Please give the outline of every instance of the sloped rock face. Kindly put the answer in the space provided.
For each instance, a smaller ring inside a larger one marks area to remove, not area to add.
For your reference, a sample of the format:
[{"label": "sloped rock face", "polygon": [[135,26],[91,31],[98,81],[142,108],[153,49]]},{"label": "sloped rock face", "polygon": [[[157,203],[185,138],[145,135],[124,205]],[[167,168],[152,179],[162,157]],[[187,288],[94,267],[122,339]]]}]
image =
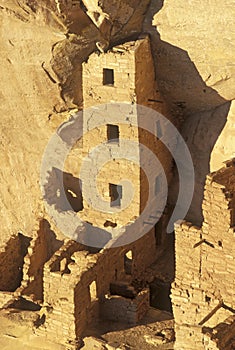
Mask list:
[{"label": "sloped rock face", "polygon": [[61,99],[58,85],[49,78],[44,68],[50,66],[51,54],[51,47],[59,40],[63,39],[63,34],[44,24],[42,18],[36,19],[33,14],[27,14],[18,7],[13,7],[14,3],[11,3],[11,8],[2,8],[7,2],[1,2],[0,16],[1,26],[0,38],[1,42],[0,96],[1,100],[0,108],[1,114],[0,126],[1,130],[1,166],[0,170],[1,186],[0,201],[2,221],[1,240],[8,235],[21,231],[30,233],[36,221],[36,211],[40,197],[39,180],[40,163],[44,149],[53,130],[49,124],[48,117],[53,108],[62,108],[65,102]]},{"label": "sloped rock face", "polygon": [[[199,225],[202,219],[201,207],[205,176],[209,172],[219,169],[223,162],[235,155],[235,146],[233,140],[233,130],[234,114],[233,109],[230,105],[230,101],[234,99],[235,93],[235,70],[233,62],[235,51],[233,33],[235,9],[231,0],[226,1],[222,3],[217,0],[212,2],[208,0],[204,1],[198,0],[187,2],[168,0],[151,1],[144,23],[144,30],[151,33],[156,73],[159,88],[171,111],[181,123],[181,132],[187,143],[191,152],[195,168],[195,192],[193,202],[189,212],[188,219]],[[178,194],[173,184],[170,194],[174,197]]]},{"label": "sloped rock face", "polygon": [[226,122],[214,145],[210,158],[210,171],[215,171],[219,169],[223,166],[223,164],[225,161],[235,157],[235,144],[234,146],[235,138],[235,130],[234,126],[235,120],[235,101],[233,100],[230,106],[230,107],[229,111],[227,115]]},{"label": "sloped rock face", "polygon": [[[190,58],[206,85],[218,92],[219,95],[226,100],[230,100],[234,99],[235,93],[235,70],[233,62],[235,49],[232,31],[234,24],[234,20],[235,10],[232,1],[228,0],[222,3],[217,0],[212,2],[208,0],[206,1],[194,1],[193,4],[189,2],[185,3],[183,7],[180,1],[174,2],[174,10],[171,5],[172,1],[167,0],[163,10],[154,17],[155,24],[166,22],[163,26],[159,25],[159,30],[162,35],[162,40],[166,41],[187,51]],[[183,13],[183,17],[179,15]]]},{"label": "sloped rock face", "polygon": [[[69,110],[82,107],[81,72],[81,64],[97,47],[97,41],[106,47],[136,36],[142,31],[150,32],[158,86],[171,111],[180,126],[184,120],[194,119],[195,130],[185,124],[185,135],[190,139],[189,133],[196,135],[202,149],[207,140],[205,135],[202,142],[200,136],[208,129],[202,127],[198,128],[196,120],[199,114],[202,121],[210,120],[209,130],[213,135],[213,116],[208,119],[208,113],[203,111],[211,111],[210,116],[222,105],[234,98],[235,91],[234,76],[234,41],[232,37],[234,12],[233,0],[225,0],[222,4],[219,0],[184,2],[180,0],[128,0],[77,1],[47,0],[43,1],[27,0],[0,0],[1,77],[0,81],[1,139],[0,147],[2,156],[0,174],[1,181],[0,202],[2,217],[2,233],[1,238],[19,230],[30,232],[35,222],[37,210],[41,197],[39,187],[39,170],[44,149],[51,135],[59,124],[69,117]],[[222,159],[231,156],[232,141],[227,140],[226,149],[221,152],[221,146],[210,146],[214,153],[211,157],[214,165],[218,151]],[[226,124],[227,114],[222,115],[221,131]],[[209,152],[206,157],[210,158]]]},{"label": "sloped rock face", "polygon": [[[172,102],[180,102],[186,112],[194,112],[211,108],[221,104],[227,100],[232,100],[235,95],[235,85],[234,81],[235,69],[233,64],[235,51],[232,28],[234,27],[233,19],[235,14],[235,10],[233,5],[233,1],[227,0],[222,3],[218,0],[212,2],[208,0],[204,1],[198,0],[187,2],[168,0],[162,1],[152,1],[148,12],[146,18],[145,28],[152,33],[155,40],[154,46],[154,50],[156,61],[156,68],[159,84],[165,96]],[[160,10],[156,13],[156,2]],[[157,29],[159,37],[155,34]]]},{"label": "sloped rock face", "polygon": [[[232,115],[231,111],[230,102],[225,103],[209,110],[193,113],[188,116],[181,128],[181,132],[189,148],[194,165],[195,177],[195,187],[193,200],[189,211],[187,219],[195,224],[200,225],[203,219],[202,212],[202,204],[204,189],[206,175],[212,171],[217,170],[223,166],[223,161],[230,159],[235,150],[234,143],[232,139],[233,134],[231,122]],[[172,196],[178,194],[174,187],[175,183],[172,188]],[[230,113],[231,117],[228,123],[227,121],[227,117]],[[185,165],[185,171],[187,171],[187,164],[182,164],[183,168]],[[176,202],[174,198],[173,203]],[[227,147],[225,147],[225,141]]]},{"label": "sloped rock face", "polygon": [[107,39],[115,40],[120,39],[124,37],[129,37],[137,32],[140,32],[142,29],[142,23],[144,16],[146,10],[151,0],[141,0],[143,1],[135,0],[119,0],[115,1],[105,0],[98,1],[82,0],[85,6],[88,14],[94,23],[101,31],[105,35]]}]

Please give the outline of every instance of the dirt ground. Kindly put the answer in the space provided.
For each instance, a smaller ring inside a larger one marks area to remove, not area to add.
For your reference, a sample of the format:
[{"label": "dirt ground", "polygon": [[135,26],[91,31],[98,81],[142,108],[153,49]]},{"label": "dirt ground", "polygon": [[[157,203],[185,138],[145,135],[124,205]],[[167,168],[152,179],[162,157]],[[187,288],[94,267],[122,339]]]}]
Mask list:
[{"label": "dirt ground", "polygon": [[[174,336],[173,329],[174,326],[171,314],[166,312],[150,308],[149,312],[144,318],[139,325],[135,326],[127,325],[123,323],[108,322],[102,321],[94,327],[87,330],[85,337],[85,343],[84,350],[89,350],[98,349],[96,344],[101,344],[100,349],[151,350],[158,349],[173,349],[173,343],[170,338]],[[65,346],[49,342],[45,337],[36,335],[35,332],[34,323],[38,317],[38,312],[9,309],[0,311],[0,350],[7,350],[66,350]]]}]

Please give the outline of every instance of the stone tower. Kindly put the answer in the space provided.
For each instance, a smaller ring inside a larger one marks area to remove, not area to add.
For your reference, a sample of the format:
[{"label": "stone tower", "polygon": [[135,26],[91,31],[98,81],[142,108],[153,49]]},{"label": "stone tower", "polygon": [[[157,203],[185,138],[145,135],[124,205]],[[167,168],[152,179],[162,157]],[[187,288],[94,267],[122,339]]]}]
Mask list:
[{"label": "stone tower", "polygon": [[[115,47],[104,53],[97,52],[92,54],[83,65],[83,97],[84,101],[83,128],[82,162],[84,166],[80,176],[82,182],[83,202],[84,209],[80,214],[82,219],[102,228],[110,226],[115,227],[123,226],[136,219],[146,203],[149,183],[140,167],[141,158],[139,145],[141,142],[156,154],[159,147],[157,138],[150,135],[146,135],[146,131],[140,128],[138,122],[138,109],[137,104],[152,107],[156,100],[155,74],[151,51],[150,40],[146,35],[135,41],[129,42]],[[94,182],[91,178],[91,174],[100,164],[104,164],[97,172],[97,194],[94,189]],[[92,157],[89,154],[93,148],[97,148],[104,144],[97,154]],[[102,209],[99,209],[100,197],[104,200]],[[111,153],[111,159],[107,161],[107,153]],[[155,104],[154,109],[160,109]],[[99,104],[104,106],[96,108]],[[133,157],[134,161],[128,160]],[[167,163],[169,159],[165,157]]]}]

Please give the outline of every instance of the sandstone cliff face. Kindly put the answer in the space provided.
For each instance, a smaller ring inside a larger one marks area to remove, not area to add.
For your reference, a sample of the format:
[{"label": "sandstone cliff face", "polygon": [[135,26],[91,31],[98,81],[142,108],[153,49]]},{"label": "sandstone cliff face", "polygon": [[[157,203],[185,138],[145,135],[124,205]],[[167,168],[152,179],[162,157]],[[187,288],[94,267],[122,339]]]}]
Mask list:
[{"label": "sandstone cliff face", "polygon": [[[188,104],[190,109],[194,110],[210,109],[216,105],[221,103],[221,99],[230,100],[234,99],[235,94],[234,39],[234,31],[233,33],[235,9],[233,1],[229,0],[222,1],[216,0],[212,1],[208,0],[203,1],[199,0],[190,1],[172,0],[165,0],[163,6],[160,11],[153,16],[153,24],[157,26],[162,41],[166,43],[169,49],[165,66],[168,62],[168,69],[174,74],[169,81],[165,80],[165,88],[170,95],[172,99],[178,98]],[[175,53],[175,57],[172,57],[171,66],[169,55]],[[212,89],[217,92],[221,98],[212,93]],[[196,79],[196,73],[193,69],[193,65],[197,71],[198,79]],[[205,91],[201,89],[203,82],[205,83]],[[174,89],[170,87],[171,83],[174,87]],[[200,85],[200,77],[202,81]]]},{"label": "sandstone cliff face", "polygon": [[[60,123],[69,118],[69,110],[82,107],[81,78],[81,64],[96,47],[96,43],[100,42],[104,47],[130,37],[134,37],[143,30],[150,33],[159,89],[167,103],[169,110],[174,116],[179,125],[186,119],[183,135],[191,140],[192,132],[203,154],[203,145],[207,145],[207,132],[211,133],[213,141],[205,157],[207,169],[212,148],[211,162],[213,170],[219,153],[220,162],[233,154],[234,144],[227,137],[227,131],[219,135],[224,126],[229,130],[233,127],[230,117],[226,123],[229,106],[225,104],[234,98],[235,92],[233,59],[234,55],[234,41],[232,40],[234,11],[232,0],[227,0],[222,3],[218,0],[210,1],[153,0],[139,1],[135,0],[103,1],[84,1],[81,6],[79,1],[64,2],[59,0],[35,1],[19,0],[0,0],[1,77],[0,81],[1,115],[1,164],[0,175],[1,181],[0,202],[2,218],[2,230],[1,239],[21,230],[29,235],[35,223],[40,205],[39,172],[44,149],[50,137]],[[219,127],[213,123],[213,115],[221,115]],[[200,160],[196,145],[192,151],[194,158]],[[226,139],[226,148],[222,146],[224,142],[222,134]],[[205,174],[205,166],[199,172]],[[202,142],[201,134],[205,136]],[[201,176],[198,182],[202,183]]]},{"label": "sandstone cliff face", "polygon": [[[230,111],[230,101],[234,99],[235,93],[235,85],[234,81],[235,69],[233,64],[235,51],[234,43],[233,22],[235,11],[233,1],[228,0],[222,3],[216,0],[212,2],[208,0],[204,1],[199,0],[183,2],[179,0],[166,0],[157,2],[152,1],[145,18],[144,27],[152,35],[156,74],[159,87],[172,113],[177,116],[178,120],[182,119],[181,132],[189,147],[195,167],[195,190],[193,202],[189,212],[188,219],[195,223],[200,224],[202,217],[201,207],[206,173],[217,170],[222,166],[224,161],[234,156],[235,148],[233,140],[234,116],[233,107]],[[170,194],[175,197],[177,193],[174,184]],[[158,5],[159,11],[155,10]]]},{"label": "sandstone cliff face", "polygon": [[226,122],[215,144],[211,154],[210,163],[210,169],[211,171],[215,171],[219,169],[223,164],[223,162],[227,160],[235,157],[235,144],[234,146],[235,138],[235,105],[234,101],[232,101],[227,118]]},{"label": "sandstone cliff face", "polygon": [[[1,239],[19,231],[30,233],[35,222],[36,211],[40,197],[39,182],[39,176],[40,164],[44,148],[53,130],[49,124],[48,116],[51,112],[54,106],[59,106],[63,104],[58,86],[50,80],[43,67],[49,65],[51,58],[51,47],[64,36],[59,32],[55,32],[50,26],[37,23],[35,19],[29,19],[26,13],[21,14],[21,10],[12,6],[9,10],[0,9],[1,33],[1,65],[0,92],[1,102],[0,106],[1,114],[1,152],[1,166],[0,170],[1,186],[1,200],[0,200],[2,223]],[[1,7],[5,5],[1,3]]]}]

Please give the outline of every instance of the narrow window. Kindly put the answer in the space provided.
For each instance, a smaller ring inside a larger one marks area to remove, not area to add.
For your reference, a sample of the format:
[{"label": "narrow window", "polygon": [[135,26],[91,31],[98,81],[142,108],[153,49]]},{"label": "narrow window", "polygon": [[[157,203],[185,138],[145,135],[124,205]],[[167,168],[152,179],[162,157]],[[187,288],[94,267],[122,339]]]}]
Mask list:
[{"label": "narrow window", "polygon": [[124,259],[124,265],[125,273],[129,275],[131,275],[132,271],[132,267],[133,257],[132,250],[130,250],[125,254]]},{"label": "narrow window", "polygon": [[119,127],[118,125],[114,125],[108,124],[107,127],[107,136],[108,142],[119,142]]},{"label": "narrow window", "polygon": [[104,68],[103,71],[103,85],[107,85],[112,86],[114,85],[114,71],[115,70],[111,69]]},{"label": "narrow window", "polygon": [[90,297],[91,301],[96,300],[97,298],[97,290],[96,281],[93,281],[89,286]]},{"label": "narrow window", "polygon": [[158,195],[161,190],[161,175],[158,175],[155,180],[155,195]]},{"label": "narrow window", "polygon": [[122,186],[113,184],[109,184],[109,194],[111,203],[111,207],[119,207],[121,206],[122,192]]},{"label": "narrow window", "polygon": [[156,137],[159,139],[163,136],[161,124],[159,120],[156,122]]}]

